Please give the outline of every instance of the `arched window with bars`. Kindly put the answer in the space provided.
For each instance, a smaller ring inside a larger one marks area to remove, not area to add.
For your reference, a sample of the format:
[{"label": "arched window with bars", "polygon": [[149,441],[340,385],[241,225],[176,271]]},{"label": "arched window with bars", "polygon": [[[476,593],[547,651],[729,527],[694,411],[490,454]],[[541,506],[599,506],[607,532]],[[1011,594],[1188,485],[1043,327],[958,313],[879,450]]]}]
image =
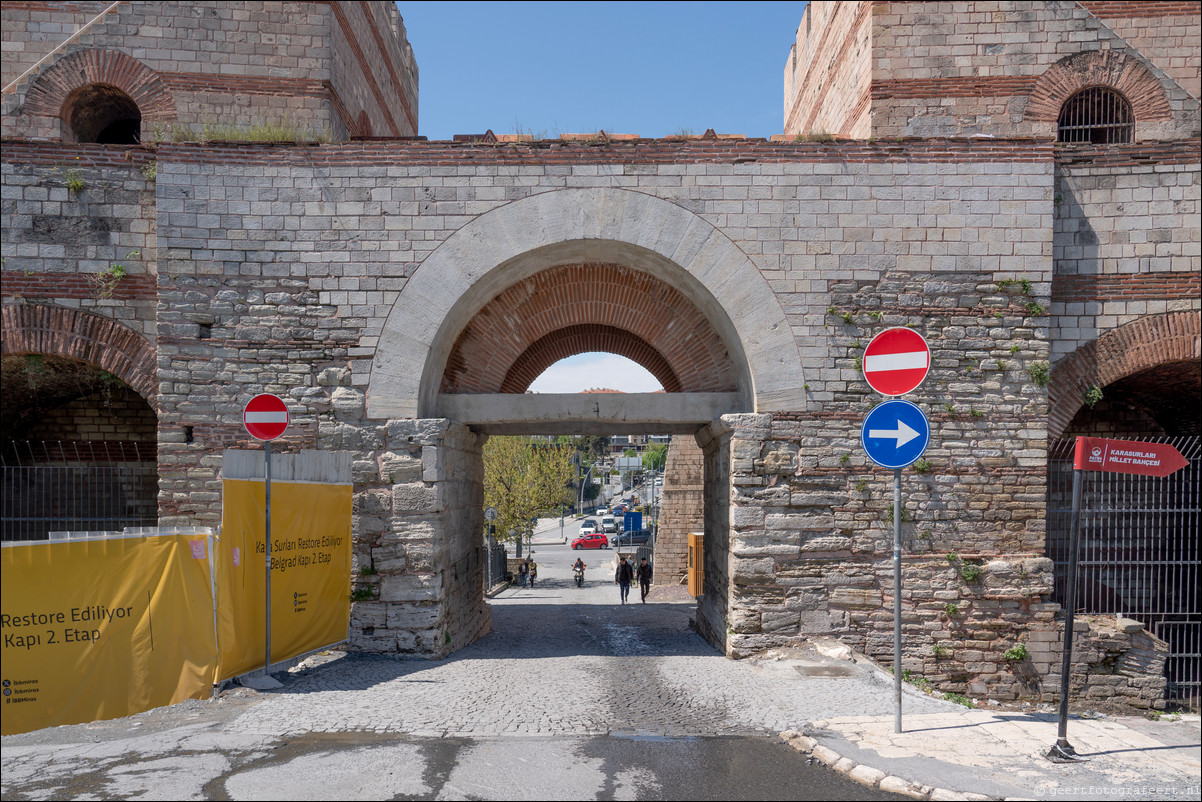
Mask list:
[{"label": "arched window with bars", "polygon": [[1120,93],[1107,87],[1095,86],[1086,88],[1073,95],[1062,105],[1058,120],[1057,142],[1104,144],[1127,143],[1133,140],[1134,121],[1129,103]]}]

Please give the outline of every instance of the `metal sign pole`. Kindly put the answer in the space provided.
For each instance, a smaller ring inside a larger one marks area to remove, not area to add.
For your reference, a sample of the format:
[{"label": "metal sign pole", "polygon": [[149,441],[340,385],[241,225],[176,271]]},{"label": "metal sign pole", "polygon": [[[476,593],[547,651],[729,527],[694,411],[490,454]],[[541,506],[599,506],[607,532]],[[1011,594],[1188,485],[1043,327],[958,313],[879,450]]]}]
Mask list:
[{"label": "metal sign pole", "polygon": [[894,504],[893,513],[894,532],[893,555],[894,590],[894,685],[895,707],[895,733],[902,733],[902,660],[901,637],[901,545],[900,527],[901,519],[901,468],[894,468]]},{"label": "metal sign pole", "polygon": [[1074,454],[1073,489],[1069,552],[1069,563],[1066,587],[1066,608],[1061,674],[1058,734],[1056,742],[1044,756],[1054,762],[1077,762],[1082,760],[1067,739],[1067,729],[1069,701],[1070,677],[1076,595],[1076,586],[1079,540],[1083,464],[1086,438],[1077,436]]},{"label": "metal sign pole", "polygon": [[266,463],[265,474],[265,590],[265,673],[269,674],[270,670],[271,644],[271,457],[270,440],[264,441]]}]

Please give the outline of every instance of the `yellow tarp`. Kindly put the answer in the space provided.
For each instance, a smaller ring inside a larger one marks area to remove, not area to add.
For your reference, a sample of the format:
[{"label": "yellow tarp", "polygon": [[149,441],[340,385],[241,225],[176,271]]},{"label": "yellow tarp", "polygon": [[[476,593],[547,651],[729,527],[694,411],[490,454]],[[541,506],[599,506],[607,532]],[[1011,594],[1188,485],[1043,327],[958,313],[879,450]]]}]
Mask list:
[{"label": "yellow tarp", "polygon": [[[352,485],[272,481],[272,664],[345,640],[348,634],[350,603],[351,523]],[[214,554],[218,604],[217,627],[220,651],[216,682],[263,667],[265,646],[264,609],[265,598],[264,485],[262,480],[224,479],[222,532]]]},{"label": "yellow tarp", "polygon": [[7,546],[0,550],[0,573],[2,577],[3,695],[2,731],[5,735],[53,726],[119,717],[192,698],[209,698],[216,657],[207,535],[172,534],[99,540],[42,542]]}]

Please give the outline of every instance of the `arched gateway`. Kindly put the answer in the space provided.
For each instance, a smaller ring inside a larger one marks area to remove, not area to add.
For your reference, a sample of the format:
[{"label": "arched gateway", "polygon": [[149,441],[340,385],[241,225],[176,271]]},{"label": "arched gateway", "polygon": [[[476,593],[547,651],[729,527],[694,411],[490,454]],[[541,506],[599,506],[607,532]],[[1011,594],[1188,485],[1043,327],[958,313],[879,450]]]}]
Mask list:
[{"label": "arched gateway", "polygon": [[[360,639],[441,656],[489,631],[489,613],[483,602],[479,534],[482,530],[481,433],[695,433],[707,447],[707,518],[720,527],[729,498],[727,456],[719,418],[731,414],[804,409],[804,382],[794,338],[779,302],[753,261],[712,224],[673,203],[633,191],[597,188],[552,191],[514,202],[469,222],[426,258],[400,294],[381,332],[367,391],[367,416],[389,420],[389,443],[407,442],[422,455],[422,481],[393,485],[393,540],[407,552],[426,552],[426,560],[404,560],[405,570],[389,576],[385,559],[373,567],[381,573],[379,600],[359,604]],[[570,354],[601,349],[630,357],[659,377],[667,393],[607,396],[535,395],[523,393],[542,369]]]}]

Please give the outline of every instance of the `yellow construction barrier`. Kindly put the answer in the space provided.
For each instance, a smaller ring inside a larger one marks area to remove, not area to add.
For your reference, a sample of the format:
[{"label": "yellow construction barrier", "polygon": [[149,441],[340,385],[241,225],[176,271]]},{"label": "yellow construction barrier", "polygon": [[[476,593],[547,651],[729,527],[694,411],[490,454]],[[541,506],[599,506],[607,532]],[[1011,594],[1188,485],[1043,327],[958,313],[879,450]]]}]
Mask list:
[{"label": "yellow construction barrier", "polygon": [[[351,523],[352,485],[282,481],[272,480],[272,664],[346,640],[348,633],[350,601]],[[216,682],[264,667],[265,613],[264,481],[226,478],[223,482],[223,524],[215,555],[219,659]]]},{"label": "yellow construction barrier", "polygon": [[704,538],[703,533],[688,533],[687,556],[687,585],[689,594],[695,597],[703,595],[704,591]]},{"label": "yellow construction barrier", "polygon": [[48,727],[125,716],[190,698],[209,698],[216,660],[208,543],[210,535],[157,534],[95,539],[7,544],[0,551],[3,713],[2,732],[6,735]]}]

